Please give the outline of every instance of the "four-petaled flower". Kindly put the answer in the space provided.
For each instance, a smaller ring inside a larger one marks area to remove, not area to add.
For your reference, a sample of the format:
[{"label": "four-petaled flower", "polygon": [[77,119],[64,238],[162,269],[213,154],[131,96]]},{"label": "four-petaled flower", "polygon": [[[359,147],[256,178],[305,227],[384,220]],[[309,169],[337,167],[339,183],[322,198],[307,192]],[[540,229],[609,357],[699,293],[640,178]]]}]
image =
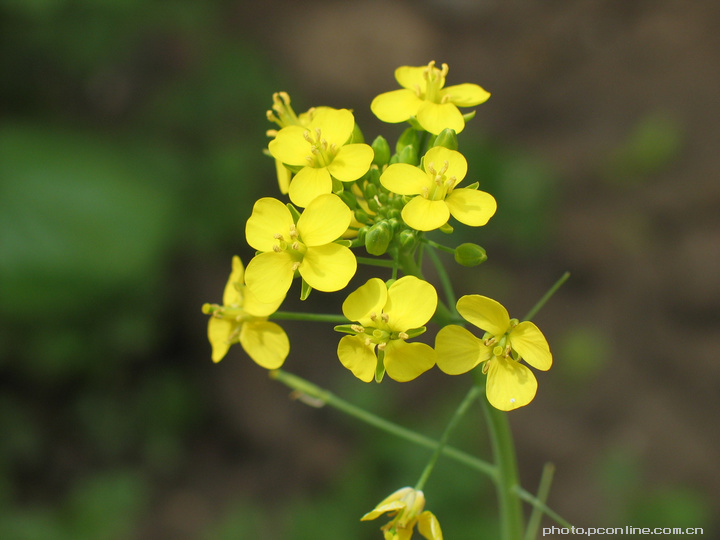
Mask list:
[{"label": "four-petaled flower", "polygon": [[423,492],[406,486],[395,492],[379,503],[377,507],[363,516],[360,520],[365,521],[376,519],[387,512],[393,519],[381,528],[386,540],[410,540],[416,525],[420,534],[429,540],[443,540],[442,532],[438,521],[434,514],[424,509],[425,499]]},{"label": "four-petaled flower", "polygon": [[288,166],[300,169],[290,182],[288,194],[292,203],[305,208],[316,196],[333,192],[333,178],[345,182],[357,180],[369,170],[374,154],[370,145],[360,143],[347,144],[353,134],[355,123],[353,114],[347,109],[335,109],[324,107],[315,110],[306,125],[290,125],[281,129],[269,144],[268,149],[272,156]]},{"label": "four-petaled flower", "polygon": [[284,299],[284,295],[270,303],[260,302],[245,285],[243,277],[244,271],[243,264],[238,256],[232,258],[232,271],[225,287],[223,297],[223,305],[207,304],[203,305],[203,312],[211,315],[208,325],[208,337],[212,347],[212,361],[217,362],[223,359],[231,345],[239,342],[247,354],[259,365],[268,369],[277,369],[284,363],[290,348],[288,337],[280,326],[267,320],[268,316],[275,312]]},{"label": "four-petaled flower", "polygon": [[417,195],[403,207],[402,218],[410,227],[422,231],[434,230],[446,224],[451,215],[464,224],[472,226],[484,226],[497,210],[497,204],[493,196],[485,192],[469,188],[456,188],[457,184],[462,181],[467,172],[467,161],[461,153],[439,146],[429,149],[423,159],[423,169],[404,163],[391,164],[382,174],[380,180],[383,186],[392,192],[402,195]]},{"label": "four-petaled flower", "polygon": [[336,330],[353,333],[340,339],[337,351],[340,362],[362,381],[369,382],[374,378],[379,381],[385,372],[393,379],[400,382],[412,380],[435,365],[435,350],[423,343],[408,343],[404,341],[425,331],[424,325],[430,320],[437,306],[437,293],[432,285],[413,276],[405,276],[388,286],[380,278],[372,278],[348,296],[342,306],[343,315],[357,324],[336,327]]},{"label": "four-petaled flower", "polygon": [[481,104],[489,98],[490,94],[478,85],[468,83],[444,87],[448,66],[442,63],[442,69],[435,68],[435,62],[431,61],[428,65],[419,67],[403,66],[395,69],[395,77],[402,89],[384,93],[376,97],[371,103],[371,110],[380,120],[390,123],[397,123],[416,118],[418,124],[425,130],[435,135],[447,128],[452,129],[458,134],[465,128],[465,119],[457,107],[469,107]]},{"label": "four-petaled flower", "polygon": [[246,224],[246,238],[249,245],[261,252],[249,262],[245,275],[247,286],[258,299],[265,302],[273,302],[287,294],[296,271],[311,288],[326,292],[336,291],[345,287],[356,272],[357,264],[355,256],[349,248],[334,242],[344,234],[352,218],[352,213],[339,197],[333,194],[325,194],[314,199],[295,222],[291,211],[279,200],[272,198],[261,198],[254,205],[252,214]]},{"label": "four-petaled flower", "polygon": [[451,375],[464,373],[483,363],[482,372],[487,373],[486,394],[489,402],[497,409],[508,411],[524,406],[531,402],[537,392],[537,380],[531,371],[520,363],[521,359],[537,369],[545,371],[552,366],[552,355],[545,337],[533,322],[528,321],[520,322],[516,319],[510,319],[507,311],[500,303],[487,297],[478,295],[466,295],[457,302],[457,310],[464,319],[486,332],[481,340],[464,328],[456,325],[450,325],[441,329],[436,337],[437,364],[442,371]]}]

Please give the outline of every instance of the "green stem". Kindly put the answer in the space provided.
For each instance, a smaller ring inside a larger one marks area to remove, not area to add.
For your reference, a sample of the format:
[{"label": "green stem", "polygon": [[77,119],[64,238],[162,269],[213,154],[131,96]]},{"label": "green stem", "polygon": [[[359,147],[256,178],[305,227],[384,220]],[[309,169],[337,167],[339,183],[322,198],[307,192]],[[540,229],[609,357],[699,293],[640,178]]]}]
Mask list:
[{"label": "green stem", "polygon": [[453,314],[456,314],[455,306],[456,304],[456,299],[450,278],[438,255],[433,250],[429,250],[429,254],[435,267],[442,285],[448,305],[452,307]]},{"label": "green stem", "polygon": [[514,491],[521,499],[530,504],[535,508],[538,509],[563,527],[568,528],[572,528],[572,524],[563,518],[549,507],[543,502],[539,500],[535,496],[519,486],[516,486]]},{"label": "green stem", "polygon": [[268,319],[283,320],[300,320],[318,322],[333,322],[346,323],[348,322],[347,318],[342,315],[336,314],[319,314],[313,313],[291,312],[277,311],[269,316]]},{"label": "green stem", "polygon": [[519,485],[517,462],[512,435],[507,414],[493,407],[484,395],[481,401],[487,422],[496,465],[498,473],[497,489],[501,522],[501,539],[506,540],[521,540],[524,529],[522,507],[516,490]]},{"label": "green stem", "polygon": [[[434,450],[439,447],[440,443],[430,438],[379,417],[344,400],[310,382],[295,375],[278,369],[269,372],[270,377],[301,393],[316,399],[353,417],[384,431],[409,441],[420,446]],[[491,464],[452,447],[444,446],[441,451],[443,455],[468,466],[486,475],[495,481],[497,474],[496,467]]]},{"label": "green stem", "polygon": [[392,268],[397,264],[391,259],[378,259],[367,257],[356,257],[358,263],[373,266]]},{"label": "green stem", "polygon": [[427,238],[424,238],[423,241],[432,247],[433,247],[439,250],[454,254],[455,250],[454,248],[451,248],[438,243],[431,240]]},{"label": "green stem", "polygon": [[525,316],[523,319],[524,321],[528,321],[532,319],[561,286],[568,280],[570,276],[570,272],[565,272],[555,283],[531,309]]},{"label": "green stem", "polygon": [[424,469],[415,487],[416,491],[423,489],[447,443],[450,435],[475,399],[485,390],[479,386],[473,385],[468,392],[465,397],[456,410],[446,427],[430,459]]},{"label": "green stem", "polygon": [[[544,505],[548,497],[555,469],[553,463],[546,463],[543,468],[539,485],[538,493],[535,499]],[[539,506],[534,506],[533,510],[531,514],[525,534],[524,540],[536,540],[540,526],[543,512]]]}]

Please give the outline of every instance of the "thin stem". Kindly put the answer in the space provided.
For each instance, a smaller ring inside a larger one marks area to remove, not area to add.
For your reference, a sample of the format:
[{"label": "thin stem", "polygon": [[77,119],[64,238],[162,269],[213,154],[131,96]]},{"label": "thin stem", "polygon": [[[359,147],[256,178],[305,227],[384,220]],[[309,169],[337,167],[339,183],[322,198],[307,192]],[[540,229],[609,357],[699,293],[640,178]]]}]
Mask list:
[{"label": "thin stem", "polygon": [[317,322],[331,322],[346,323],[348,322],[347,318],[342,315],[336,314],[321,314],[311,313],[293,312],[277,311],[269,316],[268,319],[283,320],[301,320]]},{"label": "thin stem", "polygon": [[446,427],[430,459],[424,469],[415,487],[416,490],[422,490],[425,484],[432,473],[436,464],[446,445],[449,439],[450,435],[475,399],[485,390],[479,386],[473,385],[468,392],[465,397],[456,410]]},{"label": "thin stem", "polygon": [[378,259],[367,257],[356,257],[358,263],[373,266],[392,268],[396,265],[395,261],[388,259]]},{"label": "thin stem", "polygon": [[532,319],[561,286],[567,281],[570,276],[570,272],[565,272],[555,283],[531,309],[525,316],[523,319],[524,321],[528,321]]},{"label": "thin stem", "polygon": [[501,522],[501,539],[506,540],[521,540],[523,532],[523,515],[519,497],[515,490],[519,485],[517,462],[511,430],[506,413],[494,408],[484,395],[480,400],[485,414],[498,473],[497,489]]},{"label": "thin stem", "polygon": [[432,247],[449,253],[453,253],[454,255],[455,249],[451,248],[438,243],[431,240],[427,238],[424,238],[423,241]]},{"label": "thin stem", "polygon": [[[547,500],[552,482],[555,468],[552,463],[546,463],[543,468],[540,481],[536,500],[544,505]],[[541,522],[543,510],[538,506],[534,506],[525,533],[524,540],[536,540]]]},{"label": "thin stem", "polygon": [[455,314],[456,297],[455,296],[451,281],[446,270],[439,257],[433,250],[429,250],[430,257],[436,269],[446,297],[447,303],[452,309],[453,314]]},{"label": "thin stem", "polygon": [[572,528],[572,524],[563,518],[544,503],[536,498],[535,496],[518,485],[514,490],[517,495],[523,500],[530,504],[544,513],[549,517],[562,526],[566,528]]},{"label": "thin stem", "polygon": [[[332,392],[325,390],[312,383],[293,374],[278,369],[269,372],[270,377],[301,393],[339,410],[370,425],[423,447],[435,450],[440,443],[430,438],[384,419],[335,396]],[[445,455],[478,471],[488,476],[496,482],[497,470],[495,466],[462,451],[445,445],[440,452]]]}]

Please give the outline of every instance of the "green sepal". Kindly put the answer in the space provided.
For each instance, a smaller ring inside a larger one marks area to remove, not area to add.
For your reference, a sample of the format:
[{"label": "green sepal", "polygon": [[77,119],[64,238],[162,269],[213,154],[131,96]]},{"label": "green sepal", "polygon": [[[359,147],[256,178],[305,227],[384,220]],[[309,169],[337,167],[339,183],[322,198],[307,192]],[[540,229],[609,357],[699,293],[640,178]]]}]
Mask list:
[{"label": "green sepal", "polygon": [[467,267],[471,267],[479,265],[486,261],[488,257],[484,248],[476,244],[470,243],[463,243],[454,249],[454,255],[455,261],[459,264]]},{"label": "green sepal", "polygon": [[332,189],[333,193],[337,194],[341,193],[344,189],[343,183],[339,180],[333,177],[331,177],[332,181]]},{"label": "green sepal", "polygon": [[352,240],[348,239],[340,239],[333,242],[337,244],[348,248],[352,246]]},{"label": "green sepal", "polygon": [[294,222],[296,225],[298,221],[301,215],[301,214],[295,206],[290,203],[287,203],[286,206],[289,210],[291,213]]},{"label": "green sepal", "polygon": [[287,169],[293,174],[296,174],[306,166],[304,165],[290,165],[283,163],[283,166]]},{"label": "green sepal", "polygon": [[356,335],[357,333],[356,331],[351,328],[356,325],[346,324],[344,325],[338,325],[334,327],[334,330],[339,332]]},{"label": "green sepal", "polygon": [[416,328],[408,330],[405,332],[408,336],[408,339],[416,337],[422,334],[426,331],[426,327],[424,326],[422,327]]},{"label": "green sepal", "polygon": [[371,144],[371,148],[373,149],[374,153],[373,163],[379,167],[387,164],[390,158],[390,148],[389,144],[385,138],[379,135]]},{"label": "green sepal", "polygon": [[479,182],[476,181],[476,182],[464,187],[464,189],[468,189],[477,190],[479,186]]},{"label": "green sepal", "polygon": [[350,192],[343,189],[343,190],[335,193],[351,210],[355,209],[357,205],[357,201],[355,196]]},{"label": "green sepal", "polygon": [[378,361],[376,366],[375,375],[375,382],[380,383],[383,379],[385,374],[384,357],[384,350],[378,350],[377,353],[378,357]]},{"label": "green sepal", "polygon": [[445,234],[451,234],[454,230],[454,228],[448,223],[443,224],[438,230]]},{"label": "green sepal", "polygon": [[467,113],[463,114],[463,119],[464,117],[465,122],[467,122],[471,120],[475,117],[476,113],[476,111],[474,110]]},{"label": "green sepal", "polygon": [[396,145],[395,150],[397,154],[400,154],[405,147],[409,146],[413,146],[417,147],[419,143],[418,131],[412,127],[407,127],[403,132],[398,139]]},{"label": "green sepal", "polygon": [[418,153],[415,145],[408,145],[403,148],[398,154],[398,163],[403,163],[418,166]]},{"label": "green sepal", "polygon": [[303,278],[302,280],[302,284],[300,300],[303,301],[307,299],[312,290],[312,288]]},{"label": "green sepal", "polygon": [[351,144],[364,143],[365,141],[364,136],[362,132],[357,123],[355,123],[352,134],[346,144]]}]

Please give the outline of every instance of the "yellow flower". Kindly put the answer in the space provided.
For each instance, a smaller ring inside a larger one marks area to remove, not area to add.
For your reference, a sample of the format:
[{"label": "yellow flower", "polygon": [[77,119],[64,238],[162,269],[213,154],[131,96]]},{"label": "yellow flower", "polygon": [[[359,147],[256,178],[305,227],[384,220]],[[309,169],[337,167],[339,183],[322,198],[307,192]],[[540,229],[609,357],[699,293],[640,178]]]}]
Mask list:
[{"label": "yellow flower", "polygon": [[388,286],[380,278],[372,278],[348,296],[342,306],[343,315],[357,324],[336,327],[336,330],[352,333],[340,340],[337,351],[340,362],[362,381],[369,382],[375,377],[379,382],[386,371],[390,377],[399,382],[405,382],[415,378],[435,365],[435,350],[423,343],[407,343],[406,340],[425,331],[424,325],[430,320],[437,306],[437,293],[432,285],[413,276],[405,276]]},{"label": "yellow flower", "polygon": [[347,109],[335,109],[324,107],[315,110],[306,125],[290,125],[281,129],[269,144],[268,149],[271,155],[281,162],[291,167],[301,167],[290,183],[288,192],[292,203],[305,208],[316,196],[333,192],[332,178],[345,182],[357,180],[369,170],[374,155],[371,147],[366,144],[346,144],[353,134],[355,123],[353,114]]},{"label": "yellow flower", "polygon": [[247,354],[259,365],[268,369],[277,369],[282,365],[289,352],[289,341],[287,335],[279,325],[267,321],[267,317],[277,310],[285,296],[268,303],[260,302],[245,285],[243,277],[244,271],[243,264],[238,256],[232,258],[232,270],[223,294],[223,305],[207,304],[203,305],[203,312],[211,315],[208,325],[208,337],[212,347],[212,361],[217,362],[223,359],[232,344],[239,342]]},{"label": "yellow flower", "polygon": [[457,302],[457,310],[464,319],[486,332],[481,340],[461,326],[451,325],[441,328],[436,337],[437,365],[443,372],[453,375],[464,373],[483,363],[482,371],[487,374],[486,392],[488,400],[497,409],[508,411],[524,406],[531,402],[537,392],[537,380],[531,371],[520,363],[521,359],[537,369],[545,371],[552,366],[552,355],[545,337],[533,322],[528,321],[520,322],[516,319],[510,319],[507,311],[500,303],[487,297],[478,295],[466,295]]},{"label": "yellow flower", "polygon": [[404,163],[391,164],[381,175],[380,180],[384,188],[401,195],[417,195],[403,207],[402,218],[411,227],[420,231],[428,231],[436,229],[446,224],[451,215],[464,224],[472,226],[484,226],[497,210],[497,204],[493,196],[485,192],[469,188],[455,188],[461,182],[467,173],[467,162],[462,153],[438,146],[429,149],[423,159],[423,169]]},{"label": "yellow flower", "polygon": [[431,61],[427,66],[416,67],[404,66],[395,69],[395,78],[403,89],[384,93],[376,97],[371,104],[371,110],[380,120],[390,123],[404,122],[414,117],[423,129],[437,136],[445,128],[453,129],[457,134],[465,128],[465,119],[457,107],[469,107],[481,104],[489,98],[490,94],[478,85],[467,83],[443,88],[449,67],[442,63],[442,69],[435,68],[435,62]]},{"label": "yellow flower", "polygon": [[353,214],[339,197],[333,194],[326,194],[316,198],[302,213],[296,223],[290,210],[279,200],[271,198],[262,198],[255,203],[252,214],[246,223],[246,238],[249,245],[261,252],[252,259],[248,265],[245,277],[248,288],[263,302],[273,302],[287,294],[296,271],[311,288],[326,292],[336,291],[344,288],[356,272],[357,264],[355,257],[349,248],[334,242],[346,231]]},{"label": "yellow flower", "polygon": [[392,517],[391,521],[382,527],[385,540],[409,540],[412,536],[415,525],[422,536],[429,540],[443,540],[442,532],[437,518],[430,511],[423,511],[425,504],[424,492],[409,487],[405,487],[395,492],[378,504],[376,508],[363,516],[360,520],[365,521],[376,519],[387,512]]}]

